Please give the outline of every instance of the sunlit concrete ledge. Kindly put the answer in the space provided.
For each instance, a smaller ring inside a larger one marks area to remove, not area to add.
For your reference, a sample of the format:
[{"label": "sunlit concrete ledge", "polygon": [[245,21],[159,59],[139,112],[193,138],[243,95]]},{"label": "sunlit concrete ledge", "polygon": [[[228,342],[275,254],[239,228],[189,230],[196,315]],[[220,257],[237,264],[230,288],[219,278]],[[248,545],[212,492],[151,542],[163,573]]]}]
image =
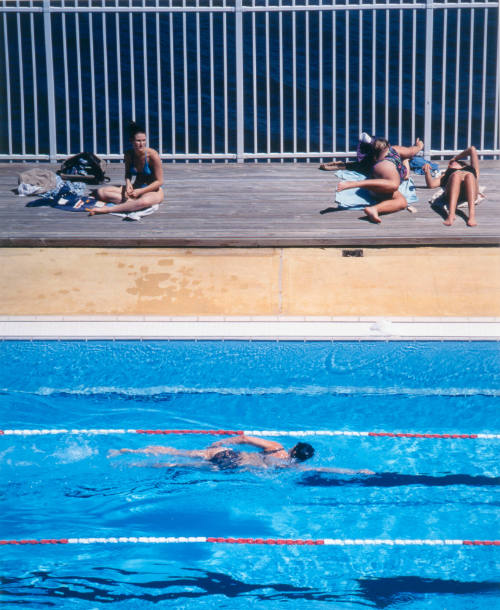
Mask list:
[{"label": "sunlit concrete ledge", "polygon": [[194,317],[128,316],[0,316],[0,339],[5,340],[158,340],[180,340],[184,339],[207,340],[413,340],[500,340],[500,318],[449,318],[425,317],[419,318],[399,317]]}]

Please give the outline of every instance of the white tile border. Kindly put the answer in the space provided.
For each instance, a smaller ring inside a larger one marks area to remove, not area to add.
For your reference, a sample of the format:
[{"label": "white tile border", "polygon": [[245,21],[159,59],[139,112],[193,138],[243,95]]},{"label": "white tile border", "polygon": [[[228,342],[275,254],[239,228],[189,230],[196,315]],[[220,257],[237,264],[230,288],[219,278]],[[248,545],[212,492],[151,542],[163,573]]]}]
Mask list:
[{"label": "white tile border", "polygon": [[276,316],[261,317],[257,316],[215,317],[107,316],[0,316],[0,340],[78,340],[110,339],[115,340],[140,340],[153,339],[176,340],[187,339],[210,340],[407,340],[413,339],[430,340],[500,340],[500,318],[456,318],[350,317],[291,317]]}]

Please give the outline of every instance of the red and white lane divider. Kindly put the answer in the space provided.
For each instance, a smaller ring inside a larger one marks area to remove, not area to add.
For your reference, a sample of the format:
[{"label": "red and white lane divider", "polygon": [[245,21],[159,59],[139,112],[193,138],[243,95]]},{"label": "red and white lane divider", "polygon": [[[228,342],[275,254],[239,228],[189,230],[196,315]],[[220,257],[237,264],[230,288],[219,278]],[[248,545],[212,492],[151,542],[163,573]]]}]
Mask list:
[{"label": "red and white lane divider", "polygon": [[403,438],[440,439],[500,439],[500,433],[426,433],[404,432],[379,432],[332,430],[301,430],[295,431],[273,430],[207,430],[187,429],[183,430],[177,429],[4,429],[0,431],[0,435],[26,436],[33,435],[115,435],[134,434],[157,435],[243,435],[263,437],[303,437],[324,436],[333,437],[337,436],[352,437],[380,437]]},{"label": "red and white lane divider", "polygon": [[332,539],[328,538],[322,539],[288,539],[274,538],[270,539],[254,538],[189,537],[89,537],[87,538],[36,539],[0,540],[0,545],[53,545],[76,544],[113,544],[126,543],[141,544],[200,543],[239,544],[272,545],[361,546],[500,546],[500,540],[472,540],[450,539]]}]

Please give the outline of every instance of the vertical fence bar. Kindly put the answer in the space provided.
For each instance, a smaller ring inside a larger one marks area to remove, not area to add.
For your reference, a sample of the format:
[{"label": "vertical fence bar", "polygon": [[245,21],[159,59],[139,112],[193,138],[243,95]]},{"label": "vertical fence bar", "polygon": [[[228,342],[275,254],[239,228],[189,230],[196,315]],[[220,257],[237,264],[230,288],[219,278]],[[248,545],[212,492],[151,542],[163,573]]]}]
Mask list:
[{"label": "vertical fence bar", "polygon": [[[271,151],[271,127],[270,104],[270,60],[269,37],[269,13],[267,10],[265,13],[265,58],[266,80],[266,151],[268,155]],[[268,0],[264,0],[266,8],[269,4]],[[267,162],[271,162],[269,158]]]},{"label": "vertical fence bar", "polygon": [[[210,116],[211,150],[212,154],[215,154],[215,99],[214,76],[214,44],[213,21],[213,13],[210,13],[209,18],[209,42],[210,64]],[[209,6],[213,6],[213,0],[210,0]]]},{"label": "vertical fence bar", "polygon": [[[157,113],[158,117],[159,139],[158,144],[160,156],[163,152],[163,123],[162,100],[162,83],[161,68],[162,64],[161,60],[162,56],[161,51],[160,17],[160,13],[157,12],[155,17],[156,39],[157,75]],[[156,0],[156,5],[159,6],[159,0]]]},{"label": "vertical fence bar", "polygon": [[443,47],[442,70],[442,81],[441,86],[442,90],[441,101],[441,150],[444,150],[445,144],[445,125],[446,127],[445,118],[446,86],[447,80],[446,82],[447,50],[447,41],[448,9],[444,9],[443,22]]},{"label": "vertical fence bar", "polygon": [[375,9],[372,13],[372,96],[371,94],[372,102],[372,127],[371,131],[374,135],[376,132],[376,103],[377,99],[376,84],[376,78],[377,74],[376,65],[376,30],[377,12]]},{"label": "vertical fence bar", "polygon": [[[107,16],[103,11],[102,16],[102,24],[103,58],[104,80],[104,94],[105,116],[106,146],[106,153],[110,155],[110,128],[109,105],[109,94],[108,71],[107,41]],[[103,1],[104,6],[104,0]]]},{"label": "vertical fence bar", "polygon": [[484,11],[483,28],[483,48],[482,83],[481,106],[481,117],[480,140],[480,148],[484,150],[484,140],[485,132],[484,134],[485,124],[485,113],[486,91],[486,75],[487,53],[487,39],[488,17],[488,10],[487,7]]},{"label": "vertical fence bar", "polygon": [[244,68],[243,63],[243,23],[242,0],[236,0],[235,9],[235,37],[236,53],[235,57],[236,61],[236,116],[237,122],[236,126],[237,130],[237,162],[241,164],[244,160],[244,77],[243,72]]},{"label": "vertical fence bar", "polygon": [[[53,62],[52,32],[50,8],[50,0],[43,0],[43,11],[44,33],[46,67],[47,89],[48,122],[49,132],[49,160],[55,163],[57,152],[56,125],[55,102],[54,67]],[[6,22],[4,20],[5,36],[7,41]],[[10,119],[9,121],[9,133],[10,131]]]},{"label": "vertical fence bar", "polygon": [[[187,15],[185,11],[182,15],[183,49],[183,66],[184,88],[184,117],[185,139],[185,153],[189,155],[189,101],[188,78],[187,44]],[[186,7],[186,0],[183,0],[183,7]],[[186,158],[186,164],[188,161]]]},{"label": "vertical fence bar", "polygon": [[387,139],[389,136],[389,58],[390,44],[389,46],[390,38],[390,11],[386,9],[385,11],[385,83],[384,106],[385,110],[384,115],[384,134]]},{"label": "vertical fence bar", "polygon": [[398,143],[402,144],[403,139],[402,134],[402,118],[403,96],[403,78],[402,74],[403,66],[403,13],[400,9],[399,14],[399,43],[398,47],[399,51],[398,62]]},{"label": "vertical fence bar", "polygon": [[349,50],[350,46],[349,33],[349,11],[346,12],[345,31],[345,94],[346,98],[345,119],[345,148],[346,152],[349,151],[349,136],[350,114],[350,92],[349,88],[350,72],[350,65]]},{"label": "vertical fence bar", "polygon": [[223,14],[223,71],[224,93],[224,153],[228,155],[228,79],[227,56],[228,47],[227,42],[227,19],[225,11]]},{"label": "vertical fence bar", "polygon": [[[306,152],[310,152],[310,59],[309,55],[310,35],[310,27],[309,12],[307,11],[305,15],[305,77],[306,81],[305,85],[306,91]],[[308,163],[311,159],[307,159]],[[308,4],[309,0],[307,0]]]},{"label": "vertical fence bar", "polygon": [[171,140],[172,154],[175,155],[176,151],[176,106],[175,99],[176,95],[175,80],[174,48],[173,33],[173,14],[169,13],[169,40],[170,62],[170,74],[171,106]]},{"label": "vertical fence bar", "polygon": [[412,143],[416,141],[416,126],[415,122],[416,106],[416,17],[417,13],[416,10],[412,10],[412,21],[412,78],[411,101],[411,141]]},{"label": "vertical fence bar", "polygon": [[358,134],[363,131],[363,12],[361,9],[359,12],[359,43],[358,66]]},{"label": "vertical fence bar", "polygon": [[[36,44],[34,24],[34,16],[32,12],[30,15],[30,28],[32,51],[33,80],[33,94],[34,116],[34,125],[35,147],[35,154],[39,155],[39,138],[38,115],[38,83],[37,74],[36,51]],[[32,0],[30,0],[30,6],[32,6]]]},{"label": "vertical fence bar", "polygon": [[[257,53],[256,46],[256,16],[255,12],[252,12],[252,64],[253,86],[252,93],[253,91],[253,131],[254,149],[254,153],[258,153],[258,125],[257,102],[257,74],[256,57]],[[255,0],[253,0],[253,6],[255,6]],[[257,163],[258,159],[255,159],[255,163]]]},{"label": "vertical fence bar", "polygon": [[[91,87],[92,115],[92,136],[93,150],[97,150],[96,118],[96,107],[95,84],[95,74],[94,51],[93,17],[92,11],[89,14],[89,32],[90,54]],[[89,0],[89,6],[91,6],[91,0]]]},{"label": "vertical fence bar", "polygon": [[[131,92],[132,120],[136,121],[135,91],[135,72],[134,51],[133,28],[133,17],[132,13],[129,13],[129,41],[130,63],[130,74]],[[132,6],[132,0],[129,0],[129,5]]]},{"label": "vertical fence bar", "polygon": [[319,145],[319,151],[322,152],[323,150],[323,13],[321,10],[319,13],[319,60],[318,64],[319,78]]},{"label": "vertical fence bar", "polygon": [[[283,41],[282,10],[279,13],[279,97],[280,119],[280,153],[284,153],[284,118],[283,114],[284,110],[283,99]],[[281,5],[281,0],[280,1],[280,7]],[[280,160],[283,162],[283,159]],[[321,91],[321,84],[320,89]]]},{"label": "vertical fence bar", "polygon": [[[198,137],[198,154],[203,153],[202,142],[202,117],[201,94],[201,62],[200,39],[200,14],[198,11],[196,14],[196,52],[197,74],[197,111],[198,119],[197,123]],[[199,6],[199,0],[197,0],[196,5]],[[201,159],[198,160],[201,164]]]},{"label": "vertical fence bar", "polygon": [[432,121],[432,98],[433,56],[433,39],[434,17],[433,0],[426,0],[426,29],[425,52],[425,79],[424,102],[424,155],[429,158],[431,149]]},{"label": "vertical fence bar", "polygon": [[335,154],[337,145],[336,140],[336,132],[337,128],[336,113],[337,98],[336,93],[336,22],[336,11],[332,11],[332,16],[332,150]]},{"label": "vertical fence bar", "polygon": [[[25,110],[24,87],[24,73],[23,66],[22,45],[21,28],[20,15],[18,12],[17,17],[17,28],[18,50],[19,77],[20,97],[21,125],[21,146],[22,154],[25,155],[26,153],[25,120]],[[15,4],[19,7],[19,0]]]},{"label": "vertical fence bar", "polygon": [[[149,123],[149,89],[148,66],[148,47],[147,40],[148,42],[147,32],[146,13],[143,13],[142,18],[142,27],[143,49],[143,71],[144,93],[145,120],[144,118],[146,132],[148,133],[150,128]],[[147,1],[143,0],[143,6],[146,6],[146,2]]]},{"label": "vertical fence bar", "polygon": [[8,141],[8,151],[11,156],[13,152],[12,147],[12,109],[11,98],[10,75],[10,67],[9,46],[8,37],[7,18],[7,14],[4,12],[3,17],[4,49],[5,53],[6,86],[7,106],[7,119]]},{"label": "vertical fence bar", "polygon": [[[69,82],[68,71],[67,48],[66,14],[63,12],[62,17],[63,58],[64,80],[65,102],[65,110],[66,140],[66,154],[69,155],[71,150],[70,114],[69,101]],[[63,6],[66,4],[63,1]]]},{"label": "vertical fence bar", "polygon": [[467,146],[471,146],[472,118],[472,103],[473,81],[473,63],[474,55],[473,57],[474,45],[474,23],[475,13],[474,9],[470,9],[470,20],[469,65],[469,80],[468,103],[468,119],[467,142]]},{"label": "vertical fence bar", "polygon": [[[119,14],[118,11],[115,15],[116,38],[117,76],[118,102],[119,130],[119,146],[120,154],[124,154],[123,131],[123,120],[122,97],[122,86],[121,63],[121,58],[120,54],[121,50],[120,21]],[[115,0],[117,7],[119,0]]]},{"label": "vertical fence bar", "polygon": [[455,79],[455,98],[454,121],[454,149],[457,150],[458,144],[458,128],[459,106],[459,82],[460,70],[460,42],[461,20],[461,9],[458,9],[457,14],[457,23],[456,46],[456,51],[455,58],[456,56]]},{"label": "vertical fence bar", "polygon": [[[297,91],[296,51],[296,14],[294,10],[292,14],[292,74],[293,96],[293,149],[294,155],[297,151]],[[292,5],[295,5],[295,0],[292,0]],[[296,162],[296,158],[294,158],[294,162]]]},{"label": "vertical fence bar", "polygon": [[79,134],[80,151],[84,151],[83,132],[83,112],[82,79],[80,36],[80,16],[78,12],[75,16],[76,43],[77,47],[77,84],[78,90]]}]

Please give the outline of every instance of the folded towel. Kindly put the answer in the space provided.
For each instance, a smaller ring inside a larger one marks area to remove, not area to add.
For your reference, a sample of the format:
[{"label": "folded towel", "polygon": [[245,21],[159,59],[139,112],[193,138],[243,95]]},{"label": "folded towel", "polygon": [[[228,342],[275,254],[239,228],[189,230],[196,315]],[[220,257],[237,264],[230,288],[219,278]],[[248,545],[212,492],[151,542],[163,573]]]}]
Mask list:
[{"label": "folded towel", "polygon": [[[347,189],[336,193],[336,201],[340,209],[351,209],[358,210],[368,206],[374,205],[380,202],[371,192],[363,188],[356,188],[352,189]],[[418,199],[414,182],[411,177],[401,183],[399,190],[405,197],[409,204],[416,203]],[[357,172],[348,170],[341,170],[335,173],[341,180],[354,181],[366,180],[366,176]]]},{"label": "folded towel", "polygon": [[410,167],[415,173],[420,175],[424,175],[423,167],[427,164],[430,166],[432,176],[436,177],[440,172],[439,166],[435,163],[427,160],[420,156],[417,156],[410,160]]},{"label": "folded towel", "polygon": [[110,214],[121,217],[125,220],[134,221],[141,221],[141,217],[147,216],[155,212],[159,209],[159,203],[152,206],[141,210],[126,213],[112,212]]}]

